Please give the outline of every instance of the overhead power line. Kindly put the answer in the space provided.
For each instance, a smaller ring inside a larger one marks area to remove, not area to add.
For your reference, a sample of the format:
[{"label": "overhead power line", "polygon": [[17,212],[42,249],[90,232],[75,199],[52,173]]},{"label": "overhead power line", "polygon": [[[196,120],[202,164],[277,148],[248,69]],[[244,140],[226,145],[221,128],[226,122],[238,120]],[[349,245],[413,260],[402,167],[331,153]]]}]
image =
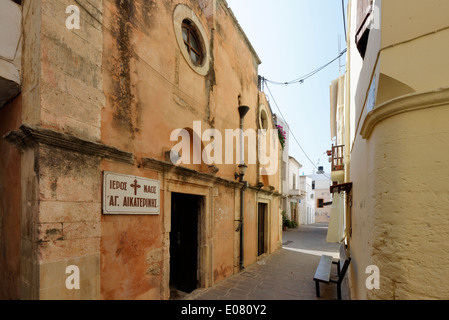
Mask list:
[{"label": "overhead power line", "polygon": [[[315,164],[310,158],[303,148],[294,134],[285,118],[270,89],[267,83],[267,81],[268,80],[264,79],[265,85],[268,90],[269,93],[283,120],[286,124],[288,128],[289,132],[294,139],[297,144],[303,153],[310,162],[315,169],[318,170],[319,170]],[[323,174],[329,179],[331,179],[331,177],[326,174]]]},{"label": "overhead power line", "polygon": [[274,81],[264,78],[262,79],[266,82],[268,82],[275,85],[290,85],[299,83],[301,84],[306,80],[324,69],[339,59],[347,52],[347,48],[345,48],[337,57],[333,59],[329,62],[311,72],[303,76],[293,80],[285,82],[280,82]]}]

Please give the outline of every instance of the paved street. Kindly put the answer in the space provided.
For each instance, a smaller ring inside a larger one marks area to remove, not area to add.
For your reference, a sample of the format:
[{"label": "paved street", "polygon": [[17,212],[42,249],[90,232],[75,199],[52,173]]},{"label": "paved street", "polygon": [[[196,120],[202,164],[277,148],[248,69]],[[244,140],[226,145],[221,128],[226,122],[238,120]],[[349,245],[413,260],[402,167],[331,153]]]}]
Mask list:
[{"label": "paved street", "polygon": [[[233,276],[211,288],[197,290],[183,298],[186,300],[337,300],[337,289],[335,284],[320,284],[321,298],[316,298],[315,291],[315,283],[313,279],[319,261],[322,254],[330,255],[338,259],[339,245],[326,243],[327,224],[319,223],[309,226],[302,226],[297,229],[291,229],[284,232],[282,249],[253,265],[248,267],[242,272]],[[342,286],[342,300],[349,300],[349,291],[347,287],[347,276]],[[335,265],[332,274],[336,274]]]}]

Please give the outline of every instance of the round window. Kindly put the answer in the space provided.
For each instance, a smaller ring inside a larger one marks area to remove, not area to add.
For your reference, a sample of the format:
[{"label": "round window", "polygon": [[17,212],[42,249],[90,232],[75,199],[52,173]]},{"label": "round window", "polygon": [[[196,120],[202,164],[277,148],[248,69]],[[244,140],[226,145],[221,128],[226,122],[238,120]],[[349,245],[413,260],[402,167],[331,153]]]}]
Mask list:
[{"label": "round window", "polygon": [[182,54],[188,64],[194,71],[203,76],[207,74],[209,70],[210,60],[209,54],[210,48],[207,39],[205,30],[196,14],[187,6],[181,4],[176,7],[174,14],[174,23],[175,35]]},{"label": "round window", "polygon": [[188,53],[192,61],[196,65],[201,65],[203,58],[203,52],[200,40],[197,32],[194,26],[191,21],[185,19],[182,24],[182,33],[185,46]]},{"label": "round window", "polygon": [[269,125],[267,112],[266,111],[263,107],[265,106],[261,105],[261,109],[259,117],[259,124],[261,129],[267,130]]}]

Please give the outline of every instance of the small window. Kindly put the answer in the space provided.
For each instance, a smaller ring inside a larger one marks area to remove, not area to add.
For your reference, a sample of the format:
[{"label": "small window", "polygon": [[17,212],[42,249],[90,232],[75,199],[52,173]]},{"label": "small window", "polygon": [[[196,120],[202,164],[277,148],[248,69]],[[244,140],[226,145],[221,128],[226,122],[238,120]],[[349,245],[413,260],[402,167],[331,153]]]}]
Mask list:
[{"label": "small window", "polygon": [[317,207],[320,208],[324,208],[324,199],[317,199]]},{"label": "small window", "polygon": [[357,6],[357,21],[356,41],[357,47],[363,59],[365,57],[370,31],[370,25],[373,20],[373,0],[359,0]]},{"label": "small window", "polygon": [[190,21],[187,19],[183,21],[182,28],[182,32],[184,43],[188,52],[193,63],[197,65],[202,65],[203,55],[200,42],[199,37],[194,27]]},{"label": "small window", "polygon": [[259,119],[260,123],[259,122],[261,129],[266,130],[268,129],[268,116],[264,106],[262,104],[261,107],[262,109],[261,108],[260,115]]}]

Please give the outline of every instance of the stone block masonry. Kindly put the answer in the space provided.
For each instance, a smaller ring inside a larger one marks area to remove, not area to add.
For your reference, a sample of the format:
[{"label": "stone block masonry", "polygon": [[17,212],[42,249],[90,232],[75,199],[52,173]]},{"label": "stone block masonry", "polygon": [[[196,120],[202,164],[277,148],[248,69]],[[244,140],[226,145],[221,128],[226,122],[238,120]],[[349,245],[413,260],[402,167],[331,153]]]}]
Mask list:
[{"label": "stone block masonry", "polygon": [[[191,1],[71,0],[26,0],[22,2],[23,64],[22,109],[18,111],[18,122],[5,133],[4,139],[16,147],[20,158],[20,202],[20,228],[16,242],[20,244],[20,299],[170,299],[172,284],[175,241],[171,238],[175,212],[183,209],[175,194],[187,195],[195,208],[189,228],[196,233],[197,245],[190,264],[192,285],[206,288],[240,271],[240,257],[245,266],[256,263],[259,251],[267,255],[277,250],[280,244],[279,183],[277,173],[259,180],[262,161],[249,163],[244,184],[235,180],[236,164],[193,164],[177,166],[167,160],[166,154],[174,145],[169,134],[180,127],[192,133],[191,123],[199,122],[204,129],[215,129],[219,132],[240,127],[238,108],[243,104],[251,107],[245,118],[245,128],[257,132],[259,125],[258,106],[264,104],[268,113],[266,97],[257,88],[257,69],[260,61],[225,2],[221,0]],[[127,214],[109,214],[103,210],[102,197],[104,171],[158,181],[158,201],[145,204],[134,190],[125,203],[129,206]],[[208,46],[206,76],[188,64],[190,57],[182,54],[186,48],[176,42],[174,12],[180,5],[187,10],[181,21],[188,19],[206,31],[201,34],[201,45]],[[68,28],[66,7],[77,6],[80,14],[80,28]],[[154,214],[136,215],[137,205],[161,206]],[[264,229],[257,224],[258,202],[265,204]],[[79,276],[79,285],[67,286],[68,270]],[[242,188],[246,188],[242,211],[239,195]],[[241,210],[246,217],[243,228],[237,229],[242,220]],[[258,233],[263,237],[263,245],[256,241]],[[2,175],[8,167],[1,163],[0,171]]]},{"label": "stone block masonry", "polygon": [[[101,174],[99,168],[100,162],[99,158],[42,146],[37,153],[39,166],[37,174],[39,182],[39,221],[35,227],[38,231],[37,243],[38,247],[39,279],[39,299],[53,299],[59,296],[65,299],[100,299],[100,291],[100,229],[101,210],[95,210],[101,208]],[[80,269],[80,290],[67,290],[65,282],[67,275],[65,271],[68,265],[77,265]],[[73,215],[63,209],[77,207]]]}]

